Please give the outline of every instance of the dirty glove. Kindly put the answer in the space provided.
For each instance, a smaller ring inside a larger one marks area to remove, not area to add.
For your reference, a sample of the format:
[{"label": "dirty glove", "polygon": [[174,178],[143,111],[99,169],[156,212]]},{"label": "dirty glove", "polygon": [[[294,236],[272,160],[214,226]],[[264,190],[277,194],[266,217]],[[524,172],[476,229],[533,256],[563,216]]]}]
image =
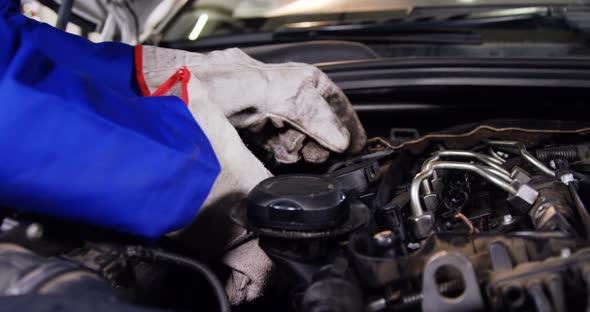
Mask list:
[{"label": "dirty glove", "polygon": [[248,232],[232,223],[228,215],[231,207],[243,199],[252,188],[270,174],[241,141],[235,129],[227,129],[229,125],[255,133],[261,133],[263,128],[271,129],[271,135],[265,137],[262,143],[280,163],[294,163],[302,157],[307,161],[322,162],[328,157],[329,152],[357,152],[363,147],[366,137],[357,117],[345,96],[324,74],[315,67],[303,64],[266,65],[252,59],[237,49],[215,52],[205,55],[151,47],[136,47],[138,78],[143,93],[147,95],[177,95],[186,102],[193,115],[211,142],[221,165],[222,171],[206,201],[192,225],[174,235],[176,239],[200,255],[212,260],[223,255],[223,262],[233,270],[226,285],[232,304],[252,300],[260,296],[266,284],[273,265]]},{"label": "dirty glove", "polygon": [[274,130],[268,135],[263,137],[262,145],[273,154],[277,161],[283,163],[296,163],[302,156],[307,162],[320,163],[326,160],[330,152],[341,153],[345,152],[356,153],[360,151],[366,142],[366,135],[353,109],[343,92],[322,72],[314,66],[298,63],[274,64],[265,64],[253,59],[237,48],[202,54],[145,46],[137,48],[136,58],[142,58],[140,81],[144,94],[152,94],[173,75],[178,68],[185,66],[201,82],[208,92],[208,100],[218,106],[234,127],[256,133],[260,133],[267,123]]},{"label": "dirty glove", "polygon": [[199,80],[191,76],[189,71],[182,69],[182,80],[172,79],[159,90],[160,95],[177,95],[187,102],[196,121],[211,143],[221,168],[220,172],[209,194],[192,224],[184,229],[169,235],[203,261],[209,262],[220,258],[232,270],[225,285],[231,304],[252,300],[260,296],[265,287],[272,268],[272,262],[258,246],[257,241],[252,234],[232,222],[229,215],[232,207],[243,199],[254,186],[272,175],[244,144],[236,130],[229,122],[220,109],[210,101],[207,89]]},{"label": "dirty glove", "polygon": [[189,102],[189,107],[194,117],[209,139],[221,166],[221,171],[212,188],[195,221],[182,236],[187,237],[193,246],[202,246],[200,253],[208,253],[212,256],[223,254],[223,262],[233,270],[226,282],[226,289],[231,303],[236,304],[246,301],[250,301],[260,296],[266,285],[272,266],[272,262],[260,248],[252,235],[243,228],[234,224],[229,217],[232,207],[239,202],[261,181],[273,175],[264,166],[249,150],[242,141],[236,130],[229,122],[221,110],[209,101],[208,89],[192,76],[188,84]]}]

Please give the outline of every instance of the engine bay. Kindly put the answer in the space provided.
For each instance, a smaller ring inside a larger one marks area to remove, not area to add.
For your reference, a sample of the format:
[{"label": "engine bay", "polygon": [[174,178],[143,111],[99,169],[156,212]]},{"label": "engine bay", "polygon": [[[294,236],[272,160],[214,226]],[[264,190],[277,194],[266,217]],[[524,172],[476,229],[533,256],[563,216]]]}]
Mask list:
[{"label": "engine bay", "polygon": [[[247,198],[232,208],[231,219],[259,237],[259,245],[276,265],[276,279],[259,302],[235,309],[245,311],[274,308],[296,311],[477,311],[481,310],[570,311],[589,309],[590,275],[590,214],[586,208],[590,194],[590,129],[583,124],[570,122],[529,123],[523,119],[518,124],[495,121],[460,126],[419,137],[409,129],[392,129],[390,138],[373,137],[362,155],[333,160],[321,172],[295,167],[264,181],[251,191]],[[0,262],[2,266],[3,294],[59,294],[98,298],[117,298],[111,301],[167,309],[191,310],[210,306],[194,296],[212,299],[210,309],[217,309],[214,295],[221,291],[208,270],[192,262],[188,256],[175,255],[169,251],[178,251],[173,242],[148,243],[95,230],[7,211],[0,228]],[[110,307],[113,311],[134,311],[127,305]]]}]

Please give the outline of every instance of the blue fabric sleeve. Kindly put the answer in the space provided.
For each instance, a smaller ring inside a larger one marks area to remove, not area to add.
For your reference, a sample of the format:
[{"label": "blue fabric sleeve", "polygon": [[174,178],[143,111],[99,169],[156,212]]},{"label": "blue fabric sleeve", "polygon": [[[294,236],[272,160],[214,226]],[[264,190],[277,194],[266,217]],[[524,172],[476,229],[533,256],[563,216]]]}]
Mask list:
[{"label": "blue fabric sleeve", "polygon": [[220,170],[219,165],[209,141],[181,100],[175,97],[139,97],[130,82],[133,75],[133,49],[129,46],[115,43],[97,45],[61,32],[18,15],[18,2],[0,0],[0,71],[0,150],[0,205],[32,213],[51,216],[98,226],[149,238],[156,238],[168,232],[182,228],[192,221],[208,194]]},{"label": "blue fabric sleeve", "polygon": [[15,0],[0,0],[0,15],[24,37],[35,42],[36,48],[53,61],[73,71],[83,75],[91,73],[92,77],[120,93],[126,95],[140,95],[135,76],[133,57],[133,47],[119,42],[93,43],[82,37],[66,33],[51,26],[28,18],[18,13],[20,5]]}]

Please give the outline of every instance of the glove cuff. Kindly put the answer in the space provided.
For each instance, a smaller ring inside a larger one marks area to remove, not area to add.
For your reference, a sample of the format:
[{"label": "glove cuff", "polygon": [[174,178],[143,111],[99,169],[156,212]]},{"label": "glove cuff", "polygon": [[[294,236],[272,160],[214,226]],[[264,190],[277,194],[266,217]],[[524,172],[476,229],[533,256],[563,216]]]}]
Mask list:
[{"label": "glove cuff", "polygon": [[[191,73],[187,67],[183,66],[175,72],[155,90],[151,92],[146,82],[143,69],[143,46],[139,45],[135,47],[135,56],[136,78],[143,96],[157,96],[172,95],[180,97],[187,106],[189,104],[188,91],[188,83],[190,79]],[[180,83],[180,87],[178,87],[178,83]]]}]

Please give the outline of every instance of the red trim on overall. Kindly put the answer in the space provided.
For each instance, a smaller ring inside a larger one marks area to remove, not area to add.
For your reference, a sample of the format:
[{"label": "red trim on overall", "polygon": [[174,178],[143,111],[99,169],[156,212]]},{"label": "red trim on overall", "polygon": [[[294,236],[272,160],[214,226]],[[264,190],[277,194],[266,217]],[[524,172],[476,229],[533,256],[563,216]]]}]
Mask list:
[{"label": "red trim on overall", "polygon": [[184,70],[182,78],[182,83],[180,87],[182,88],[182,96],[180,97],[184,102],[188,107],[188,83],[191,79],[191,72],[184,66],[183,65]]},{"label": "red trim on overall", "polygon": [[143,72],[143,46],[141,45],[136,45],[134,48],[134,57],[136,74],[136,78],[141,92],[143,96],[149,96],[150,92],[145,80],[145,78]]},{"label": "red trim on overall", "polygon": [[181,91],[182,93],[181,98],[187,106],[189,101],[188,96],[188,90],[187,86],[190,79],[190,72],[187,67],[184,66],[177,71],[168,79],[156,90],[150,96],[161,96],[166,95],[171,88],[179,82],[181,82]]},{"label": "red trim on overall", "polygon": [[181,82],[181,89],[182,93],[181,98],[188,107],[188,83],[190,79],[190,71],[184,66],[177,71],[156,90],[152,93],[150,92],[145,79],[143,71],[143,45],[136,45],[134,48],[134,57],[136,74],[136,78],[141,92],[143,96],[164,96],[176,83]]}]

